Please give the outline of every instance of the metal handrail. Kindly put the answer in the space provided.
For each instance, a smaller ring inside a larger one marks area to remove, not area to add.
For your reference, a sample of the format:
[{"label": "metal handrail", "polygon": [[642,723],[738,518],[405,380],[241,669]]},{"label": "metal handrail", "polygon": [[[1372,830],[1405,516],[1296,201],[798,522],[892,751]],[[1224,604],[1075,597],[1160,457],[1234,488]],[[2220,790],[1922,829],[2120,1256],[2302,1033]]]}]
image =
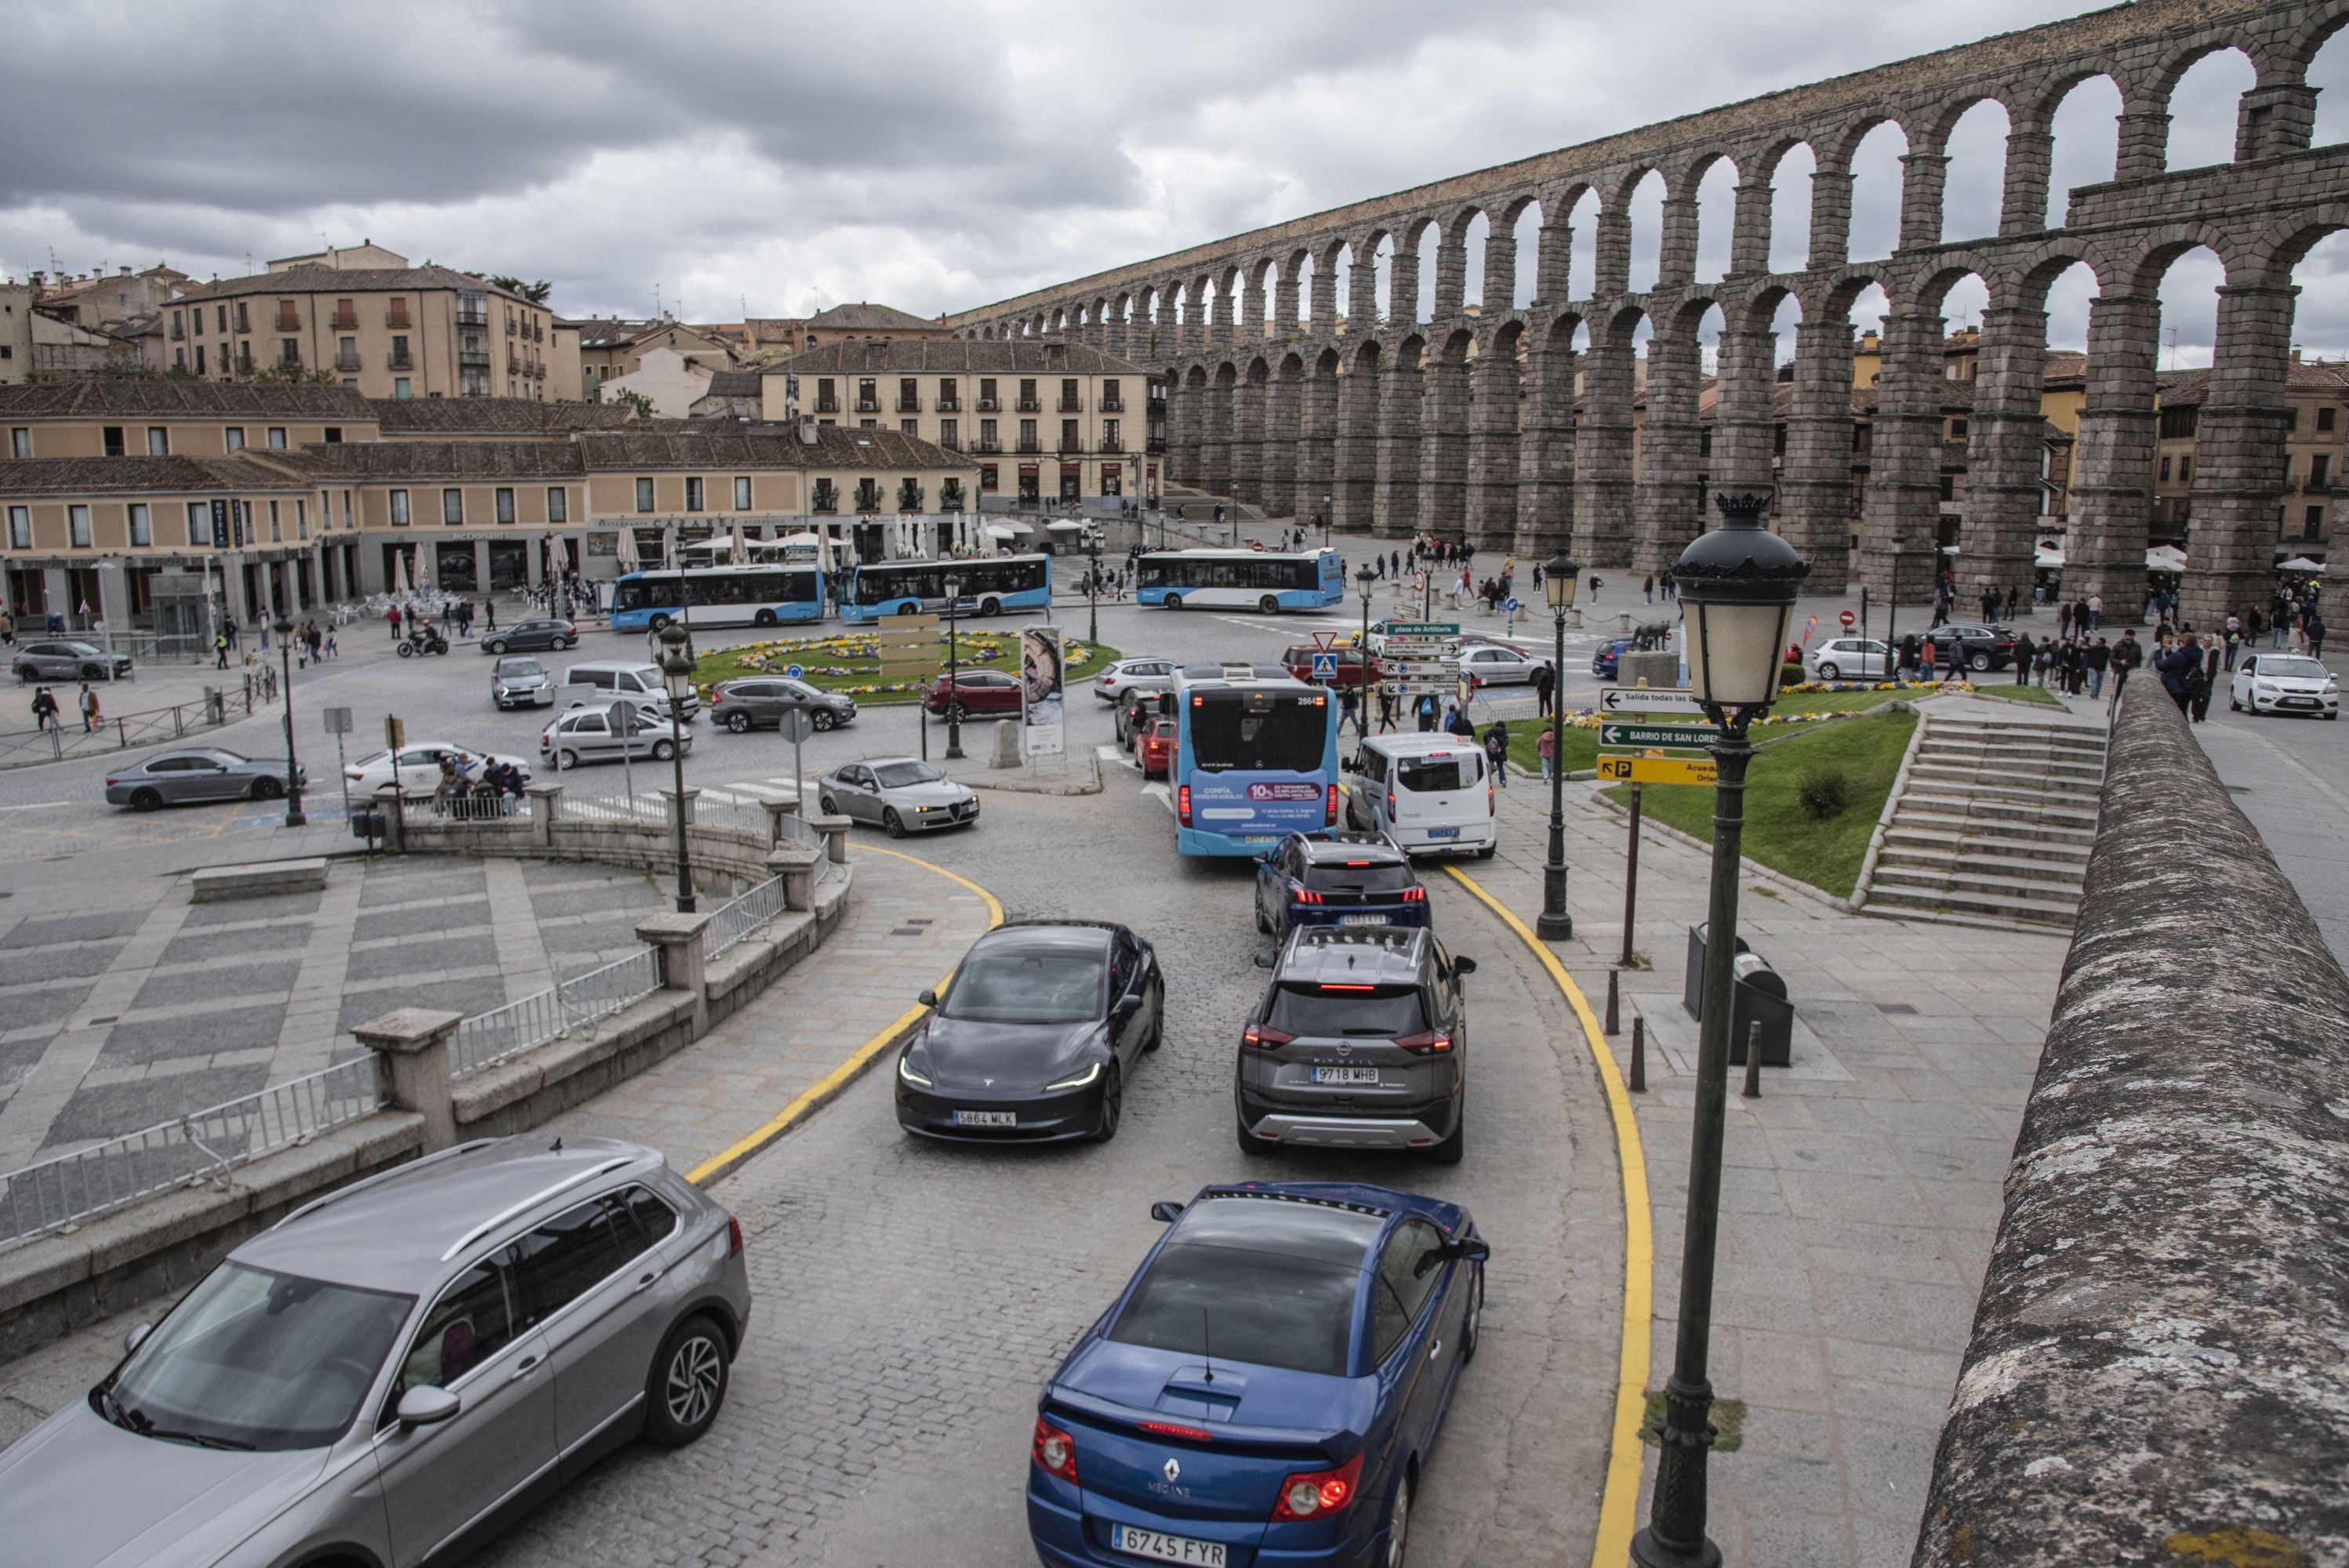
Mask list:
[{"label": "metal handrail", "polygon": [[461,1020],[450,1046],[450,1072],[452,1079],[477,1072],[578,1028],[588,1027],[662,987],[658,951],[648,945],[624,958],[576,975],[498,1008]]},{"label": "metal handrail", "polygon": [[248,1161],[370,1115],[385,1103],[375,1057],[371,1054],[226,1102],[0,1175],[0,1242],[19,1239],[82,1222],[156,1193],[209,1181]]},{"label": "metal handrail", "polygon": [[712,915],[705,950],[708,956],[714,957],[772,922],[785,909],[782,879],[776,876],[758,884],[719,907]]},{"label": "metal handrail", "polygon": [[96,755],[166,742],[249,717],[257,705],[275,699],[275,669],[268,669],[269,681],[248,680],[242,690],[222,690],[217,703],[190,703],[157,709],[102,717],[98,729],[83,729],[78,716],[64,714],[58,726],[45,729],[0,731],[0,769],[28,763]]}]

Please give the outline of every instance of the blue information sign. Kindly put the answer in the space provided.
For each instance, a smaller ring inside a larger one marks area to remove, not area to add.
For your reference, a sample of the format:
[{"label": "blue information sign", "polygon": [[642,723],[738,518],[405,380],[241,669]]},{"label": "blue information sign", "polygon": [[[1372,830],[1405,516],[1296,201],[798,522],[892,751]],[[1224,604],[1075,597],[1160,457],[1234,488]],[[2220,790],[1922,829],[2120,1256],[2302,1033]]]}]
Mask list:
[{"label": "blue information sign", "polygon": [[794,663],[787,666],[784,673],[789,679],[798,680],[803,678],[804,673],[804,667],[801,665]]}]

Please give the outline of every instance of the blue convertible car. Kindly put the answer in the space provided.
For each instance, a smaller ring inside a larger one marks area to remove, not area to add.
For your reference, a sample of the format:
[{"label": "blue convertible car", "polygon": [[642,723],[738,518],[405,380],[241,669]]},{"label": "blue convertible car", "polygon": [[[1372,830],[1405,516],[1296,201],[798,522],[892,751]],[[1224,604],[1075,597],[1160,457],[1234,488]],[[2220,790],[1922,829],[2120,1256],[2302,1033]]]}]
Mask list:
[{"label": "blue convertible car", "polygon": [[1044,1389],[1032,1440],[1027,1499],[1032,1541],[1044,1564],[1133,1564],[1137,1559],[1216,1568],[1397,1568],[1402,1562],[1414,1484],[1439,1430],[1461,1367],[1476,1350],[1487,1247],[1459,1206],[1365,1184],[1282,1183],[1207,1187],[1187,1205],[1160,1202],[1153,1216],[1173,1223],[1118,1299],[1071,1352]]}]

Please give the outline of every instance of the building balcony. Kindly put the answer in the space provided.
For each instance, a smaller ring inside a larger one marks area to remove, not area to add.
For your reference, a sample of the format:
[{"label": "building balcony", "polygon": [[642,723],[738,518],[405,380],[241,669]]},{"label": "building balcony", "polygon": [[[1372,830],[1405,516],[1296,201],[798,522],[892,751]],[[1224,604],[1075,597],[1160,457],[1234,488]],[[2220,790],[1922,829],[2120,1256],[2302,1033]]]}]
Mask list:
[{"label": "building balcony", "polygon": [[356,349],[338,351],[334,361],[334,367],[338,371],[356,372],[362,367],[361,356]]},{"label": "building balcony", "polygon": [[1105,414],[1117,414],[1123,413],[1126,407],[1121,398],[1113,397],[1105,397],[1101,404],[1100,411]]},{"label": "building balcony", "polygon": [[917,397],[909,398],[901,397],[895,402],[895,411],[900,414],[918,413],[921,409],[921,399]]},{"label": "building balcony", "polygon": [[281,315],[275,319],[274,331],[281,333],[294,333],[301,330],[301,324],[298,316],[291,316]]},{"label": "building balcony", "polygon": [[982,397],[978,400],[977,410],[981,413],[997,413],[1002,411],[999,399],[989,397]]},{"label": "building balcony", "polygon": [[2312,474],[2300,485],[2301,493],[2314,495],[2329,495],[2333,488],[2333,479],[2328,474],[2324,475]]},{"label": "building balcony", "polygon": [[1062,414],[1077,414],[1084,411],[1081,400],[1063,397],[1058,401],[1056,412]]},{"label": "building balcony", "polygon": [[522,362],[515,356],[509,355],[506,361],[506,372],[510,377],[521,375],[523,371]]},{"label": "building balcony", "polygon": [[1153,455],[1163,455],[1166,449],[1166,438],[1161,436],[1154,436],[1147,438],[1144,449],[1146,453]]},{"label": "building balcony", "polygon": [[878,414],[881,410],[881,405],[877,400],[861,399],[856,403],[855,411],[861,414]]},{"label": "building balcony", "polygon": [[236,375],[250,376],[256,373],[256,363],[248,351],[238,355],[234,363]]},{"label": "building balcony", "polygon": [[506,335],[510,337],[519,336],[520,327],[516,321],[510,317],[504,323]]},{"label": "building balcony", "polygon": [[387,354],[387,368],[396,371],[409,371],[414,369],[414,359],[412,355],[405,352],[393,351]]},{"label": "building balcony", "polygon": [[838,404],[831,401],[823,401],[815,405],[814,412],[818,414],[825,414],[835,415],[841,411]]},{"label": "building balcony", "polygon": [[936,406],[935,411],[943,414],[958,414],[962,412],[962,406],[957,399],[941,399]]},{"label": "building balcony", "polygon": [[456,325],[461,327],[467,326],[484,327],[488,326],[488,315],[485,307],[464,306],[460,304],[456,311]]},{"label": "building balcony", "polygon": [[1040,441],[1032,439],[1023,439],[1018,443],[1017,451],[1023,455],[1040,455],[1043,450]]},{"label": "building balcony", "polygon": [[959,437],[941,435],[936,444],[944,449],[957,452],[962,449]]},{"label": "building balcony", "polygon": [[176,342],[184,341],[186,335],[183,320],[174,319],[170,333],[171,340]]},{"label": "building balcony", "polygon": [[982,439],[974,445],[973,451],[982,455],[1000,455],[1004,449],[999,440],[988,439]]},{"label": "building balcony", "polygon": [[387,327],[392,330],[404,332],[412,330],[412,320],[404,307],[387,310],[385,321]]},{"label": "building balcony", "polygon": [[1043,408],[1040,400],[1031,398],[1022,398],[1018,401],[1017,411],[1023,413],[1040,413]]},{"label": "building balcony", "polygon": [[332,317],[332,330],[338,332],[356,332],[358,328],[358,318],[355,313],[338,313]]},{"label": "building balcony", "polygon": [[460,347],[458,354],[458,360],[460,366],[487,370],[492,362],[487,347]]},{"label": "building balcony", "polygon": [[299,369],[304,363],[298,348],[283,350],[277,362],[283,367]]}]

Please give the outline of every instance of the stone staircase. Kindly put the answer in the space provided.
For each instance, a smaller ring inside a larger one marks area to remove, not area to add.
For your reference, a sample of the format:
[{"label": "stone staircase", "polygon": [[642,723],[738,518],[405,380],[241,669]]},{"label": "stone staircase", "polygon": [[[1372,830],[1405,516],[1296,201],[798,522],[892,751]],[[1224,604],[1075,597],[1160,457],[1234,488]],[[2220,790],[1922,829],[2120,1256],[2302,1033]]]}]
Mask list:
[{"label": "stone staircase", "polygon": [[1220,503],[1230,509],[1226,516],[1235,516],[1244,522],[1262,523],[1269,520],[1261,507],[1228,497],[1216,496],[1194,487],[1170,482],[1161,486],[1161,504],[1169,509],[1179,503],[1185,509],[1187,519],[1193,522],[1212,521],[1215,507]]},{"label": "stone staircase", "polygon": [[1864,893],[1864,910],[1899,918],[1935,914],[2070,928],[2075,920],[2086,864],[2094,844],[2106,750],[2106,733],[2095,727],[1998,717],[1933,717],[1930,706]]}]

